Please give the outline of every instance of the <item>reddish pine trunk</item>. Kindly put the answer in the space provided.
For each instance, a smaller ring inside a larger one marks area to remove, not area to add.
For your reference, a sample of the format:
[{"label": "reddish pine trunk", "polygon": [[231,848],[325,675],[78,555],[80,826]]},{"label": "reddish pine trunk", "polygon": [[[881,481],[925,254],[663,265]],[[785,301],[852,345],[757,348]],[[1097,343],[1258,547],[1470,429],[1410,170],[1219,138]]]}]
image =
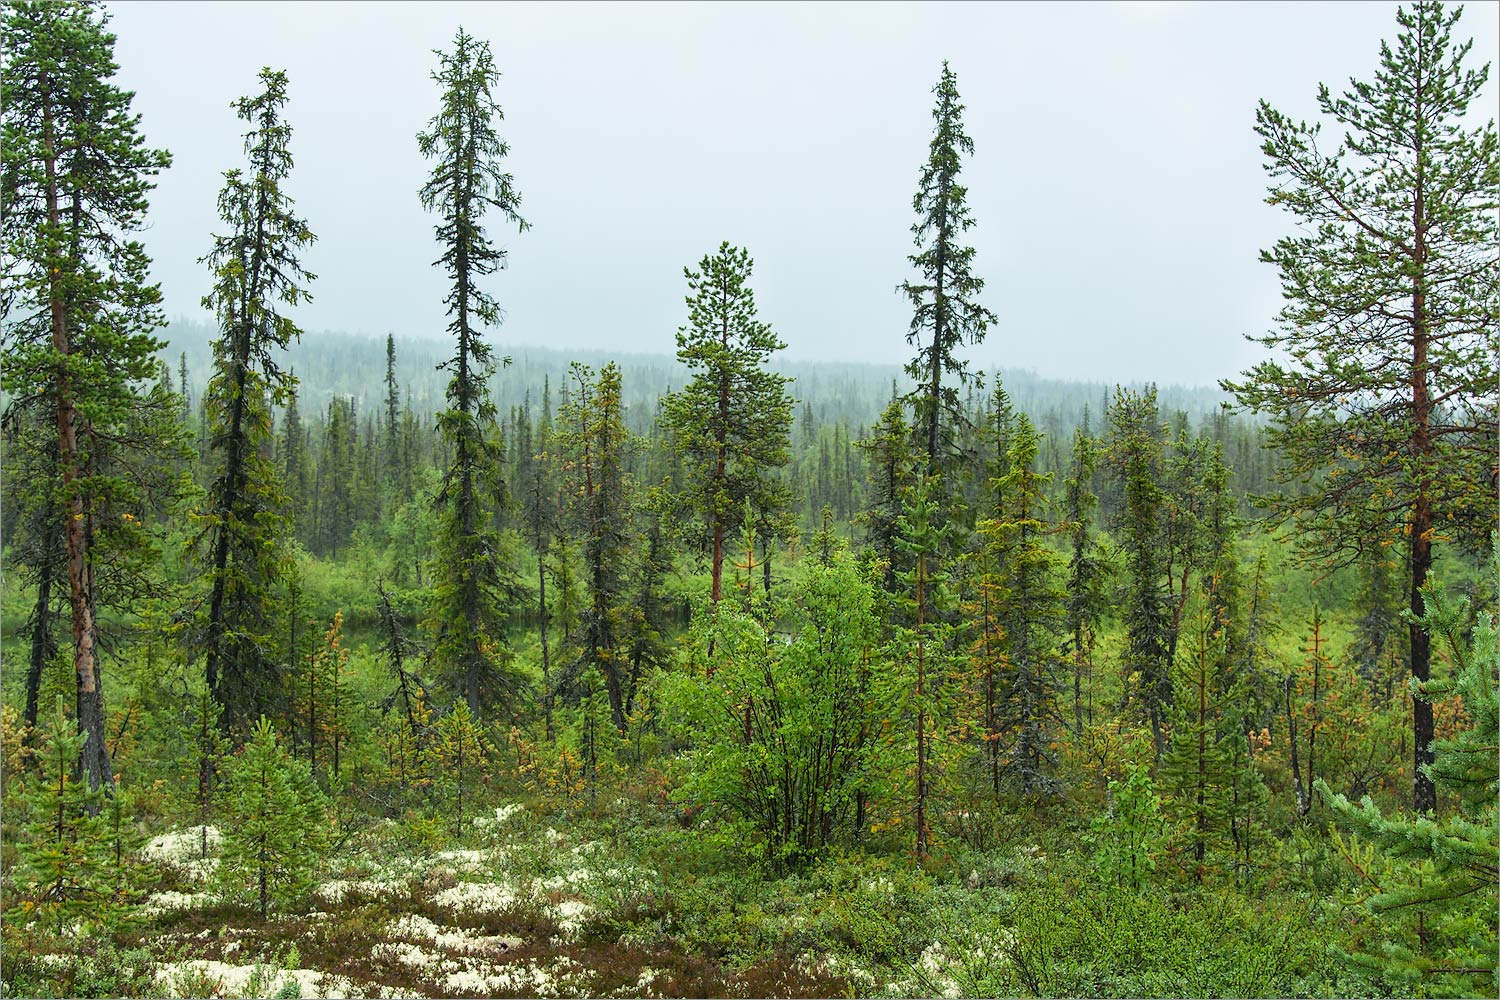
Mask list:
[{"label": "reddish pine trunk", "polygon": [[[80,763],[91,788],[112,788],[111,770],[105,741],[103,701],[96,654],[97,625],[94,612],[94,589],[89,516],[78,484],[83,460],[79,453],[77,434],[78,415],[73,397],[74,389],[65,362],[59,363],[54,376],[59,463],[66,499],[64,507],[64,533],[77,687],[76,704],[77,722],[87,737]],[[43,104],[47,216],[54,233],[61,227],[56,154],[54,150],[54,121],[50,99],[44,95]],[[62,359],[72,353],[61,270],[54,264],[49,269],[49,306],[52,347]]]}]

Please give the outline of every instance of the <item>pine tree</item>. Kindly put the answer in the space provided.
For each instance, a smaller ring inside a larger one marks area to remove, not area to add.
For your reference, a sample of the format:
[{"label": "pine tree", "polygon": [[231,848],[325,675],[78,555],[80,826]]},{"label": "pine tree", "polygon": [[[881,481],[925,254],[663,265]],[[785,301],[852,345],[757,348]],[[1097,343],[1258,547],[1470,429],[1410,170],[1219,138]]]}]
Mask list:
[{"label": "pine tree", "polygon": [[898,289],[911,301],[914,311],[907,342],[919,347],[919,353],[905,368],[918,385],[909,397],[915,407],[919,446],[927,456],[926,475],[957,472],[951,463],[958,429],[964,420],[956,386],[944,384],[944,376],[955,375],[961,387],[969,382],[968,365],[956,356],[960,346],[981,344],[989,326],[997,321],[995,315],[976,301],[985,283],[971,272],[974,248],[960,245],[957,240],[975,224],[966,202],[967,187],[958,181],[961,154],[973,155],[973,142],[964,131],[955,75],[944,60],[941,77],[933,92],[937,98],[932,114],[936,125],[912,207],[919,217],[912,227],[916,245],[924,249],[908,259],[921,275],[917,282],[905,281]]},{"label": "pine tree", "polygon": [[1423,996],[1492,995],[1500,986],[1497,964],[1496,911],[1500,903],[1500,844],[1497,840],[1497,796],[1500,792],[1495,740],[1500,724],[1496,691],[1496,621],[1492,610],[1481,611],[1469,644],[1462,637],[1470,613],[1467,601],[1452,606],[1430,582],[1424,588],[1423,629],[1439,638],[1452,658],[1451,680],[1422,682],[1420,691],[1426,699],[1451,693],[1460,695],[1470,724],[1450,738],[1435,741],[1428,776],[1436,788],[1457,794],[1457,812],[1440,818],[1427,814],[1396,816],[1385,814],[1367,795],[1356,805],[1321,782],[1318,789],[1342,822],[1381,850],[1382,858],[1361,849],[1356,838],[1337,842],[1367,888],[1364,904],[1375,917],[1385,940],[1373,951],[1345,956],[1392,992],[1421,989]]},{"label": "pine tree", "polygon": [[226,817],[224,843],[218,873],[225,896],[236,900],[249,891],[263,921],[274,904],[278,908],[296,903],[310,890],[327,841],[327,801],[314,783],[309,768],[287,755],[269,721],[262,716],[251,728],[249,740],[229,764],[223,806]]},{"label": "pine tree", "polygon": [[283,116],[287,83],[286,73],[264,69],[259,76],[262,92],[233,103],[237,116],[251,126],[243,141],[248,168],[226,170],[218,208],[229,233],[215,236],[212,250],[204,259],[213,273],[213,286],[202,304],[216,314],[222,335],[214,344],[214,371],[205,394],[212,451],[219,459],[198,537],[207,543],[208,608],[201,628],[208,688],[223,708],[221,723],[226,732],[242,734],[257,716],[279,710],[283,696],[281,671],[269,648],[268,635],[275,616],[273,592],[286,562],[283,484],[264,451],[271,434],[271,405],[284,405],[294,383],[272,354],[301,336],[299,328],[279,307],[293,308],[310,297],[305,286],[315,277],[300,265],[299,256],[315,239],[282,187],[291,171],[290,128]]},{"label": "pine tree", "polygon": [[438,771],[442,778],[439,784],[452,788],[455,831],[461,830],[465,820],[465,792],[470,770],[482,764],[487,751],[487,742],[478,721],[469,713],[467,701],[460,700],[435,724],[435,738],[429,750]]},{"label": "pine tree", "polygon": [[504,266],[507,252],[490,242],[481,221],[490,208],[524,232],[528,225],[518,213],[521,197],[500,164],[510,149],[494,129],[504,115],[492,95],[499,77],[488,44],[458,29],[451,53],[438,52],[439,67],[431,76],[442,89],[441,109],[418,138],[420,152],[436,164],[420,192],[423,207],[438,214],[436,235],[443,252],[438,262],[453,285],[445,299],[457,352],[443,366],[451,375],[447,390],[448,408],[439,414],[439,429],[454,452],[435,503],[441,512],[440,555],[430,616],[436,662],[476,719],[486,704],[512,710],[523,680],[512,663],[504,636],[506,567],[501,539],[486,515],[501,497],[495,410],[486,384],[493,367],[493,354],[480,329],[500,322],[499,302],[475,282]]},{"label": "pine tree", "polygon": [[664,400],[664,412],[677,448],[687,463],[681,490],[688,504],[705,518],[711,541],[711,602],[721,600],[725,540],[735,531],[746,500],[763,496],[768,475],[788,460],[792,401],[785,391],[790,379],[764,367],[772,354],[786,346],[757,315],[754,294],[748,283],[754,266],[747,250],[725,244],[699,262],[699,270],[683,269],[689,288],[689,324],[677,330],[677,358],[694,374],[687,385]]},{"label": "pine tree", "polygon": [[[146,391],[158,368],[156,354],[163,344],[152,332],[162,325],[159,287],[148,282],[149,257],[134,236],[143,227],[154,176],[171,163],[167,152],[148,148],[130,106],[133,95],[112,84],[114,36],[105,31],[109,15],[93,4],[7,3],[0,38],[4,51],[3,168],[0,172],[0,214],[8,277],[0,301],[5,320],[3,375],[9,396],[22,404],[45,398],[56,428],[56,504],[61,508],[78,720],[89,737],[82,765],[92,788],[112,789],[104,729],[105,715],[99,665],[96,570],[112,561],[99,550],[114,521],[140,499],[132,467],[110,469],[108,450],[122,442],[148,454],[172,451],[173,443],[161,441],[161,427],[140,426]],[[138,523],[114,534],[119,557],[150,544]]]},{"label": "pine tree", "polygon": [[104,799],[104,789],[90,788],[87,781],[80,781],[74,770],[90,737],[65,717],[61,697],[36,755],[42,772],[28,782],[27,804],[33,818],[34,835],[18,839],[19,861],[15,875],[16,883],[35,911],[60,934],[79,919],[93,920],[105,917],[113,896],[109,884],[109,841],[105,816],[99,815]]},{"label": "pine tree", "polygon": [[[1339,96],[1320,86],[1317,106],[1343,137],[1332,153],[1318,147],[1319,125],[1295,121],[1261,101],[1256,126],[1273,184],[1268,202],[1286,207],[1303,233],[1281,239],[1261,257],[1279,270],[1285,301],[1277,330],[1259,339],[1291,361],[1265,361],[1225,386],[1244,406],[1271,416],[1268,441],[1283,458],[1277,474],[1283,490],[1267,499],[1275,519],[1292,521],[1303,533],[1307,555],[1323,562],[1353,562],[1373,540],[1405,538],[1411,675],[1418,683],[1430,679],[1430,636],[1421,626],[1423,589],[1437,548],[1446,542],[1479,548],[1495,525],[1496,509],[1492,474],[1497,445],[1494,330],[1500,323],[1500,273],[1494,249],[1500,238],[1500,144],[1493,119],[1477,129],[1465,128],[1467,111],[1488,79],[1488,65],[1475,72],[1462,66],[1472,44],[1452,45],[1451,34],[1462,9],[1447,14],[1440,3],[1422,0],[1396,13],[1400,31],[1395,46],[1384,43],[1374,83],[1355,81]],[[1431,701],[1413,695],[1413,807],[1426,812],[1436,805],[1428,775],[1434,727]]]}]

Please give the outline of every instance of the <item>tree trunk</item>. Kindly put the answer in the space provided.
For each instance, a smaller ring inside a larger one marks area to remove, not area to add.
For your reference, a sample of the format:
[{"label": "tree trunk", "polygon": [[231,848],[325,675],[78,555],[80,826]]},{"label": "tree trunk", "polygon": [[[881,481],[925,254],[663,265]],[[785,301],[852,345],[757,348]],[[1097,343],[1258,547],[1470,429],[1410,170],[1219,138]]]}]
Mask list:
[{"label": "tree trunk", "polygon": [[923,634],[925,623],[925,554],[919,554],[917,572],[917,698],[918,704],[917,721],[916,828],[915,851],[919,861],[925,859],[928,849],[927,811],[927,800],[925,681],[925,638]]},{"label": "tree trunk", "polygon": [[[1427,227],[1425,198],[1423,132],[1420,126],[1415,134],[1415,193],[1413,207],[1412,367],[1411,379],[1413,431],[1410,451],[1419,469],[1410,524],[1410,610],[1413,616],[1423,615],[1425,607],[1421,592],[1432,566],[1431,548],[1433,523],[1428,477],[1435,457],[1430,427],[1432,405],[1428,382],[1428,352],[1430,331],[1426,299]],[[1436,787],[1425,769],[1433,763],[1434,718],[1431,700],[1418,693],[1413,694],[1414,763],[1413,772],[1413,810],[1419,813],[1431,812],[1436,806]],[[1425,628],[1415,623],[1409,625],[1412,676],[1422,683],[1430,679],[1430,636]],[[1420,122],[1423,81],[1418,79],[1418,118]]]},{"label": "tree trunk", "polygon": [[25,682],[25,696],[24,721],[28,746],[33,743],[38,719],[38,707],[40,683],[45,665],[56,652],[51,632],[51,606],[52,570],[49,565],[43,569],[39,578],[37,598],[32,619],[32,633],[30,657]]},{"label": "tree trunk", "polygon": [[[111,769],[105,741],[103,701],[97,661],[93,574],[89,517],[77,481],[82,470],[77,437],[78,420],[71,377],[64,363],[58,365],[54,374],[59,463],[64,494],[64,535],[77,686],[76,705],[77,722],[87,737],[79,762],[91,788],[112,791]],[[54,232],[61,226],[53,115],[50,98],[44,96],[43,105],[47,217]],[[49,311],[53,349],[64,359],[72,353],[61,269],[54,265],[49,270]]]}]

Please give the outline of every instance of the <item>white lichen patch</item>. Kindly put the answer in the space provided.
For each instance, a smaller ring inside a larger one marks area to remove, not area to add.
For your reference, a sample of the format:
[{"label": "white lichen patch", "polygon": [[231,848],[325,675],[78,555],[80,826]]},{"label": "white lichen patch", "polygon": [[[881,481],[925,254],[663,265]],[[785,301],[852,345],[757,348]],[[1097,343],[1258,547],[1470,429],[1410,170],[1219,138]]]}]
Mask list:
[{"label": "white lichen patch", "polygon": [[453,849],[438,853],[434,858],[434,867],[444,868],[456,874],[481,874],[491,869],[493,862],[493,858],[490,852],[470,849]]},{"label": "white lichen patch", "polygon": [[141,911],[143,915],[152,916],[193,910],[211,903],[212,896],[206,892],[187,893],[172,891],[163,891],[151,895],[142,906]]},{"label": "white lichen patch", "polygon": [[314,890],[314,896],[322,902],[335,906],[341,904],[352,895],[377,899],[386,899],[402,895],[408,890],[408,882],[404,879],[391,879],[374,878],[350,880],[339,879],[323,883]]},{"label": "white lichen patch", "polygon": [[218,984],[212,995],[229,996],[269,996],[284,992],[295,982],[301,996],[339,998],[362,995],[347,977],[305,969],[277,969],[263,965],[233,965],[211,960],[189,960],[161,966],[155,974],[156,981],[171,995],[200,994],[201,983]]},{"label": "white lichen patch", "polygon": [[473,820],[473,826],[478,829],[502,826],[515,815],[523,811],[523,806],[517,802],[505,806],[496,808],[492,815],[485,815],[477,817]]},{"label": "white lichen patch", "polygon": [[819,954],[804,952],[799,956],[796,964],[805,973],[815,976],[841,977],[859,983],[868,990],[873,988],[878,981],[875,973],[856,959],[834,952]]},{"label": "white lichen patch", "polygon": [[[490,954],[510,951],[522,946],[522,938],[498,935],[491,936],[478,934],[462,929],[441,926],[421,915],[407,914],[392,922],[388,930],[389,935],[406,939],[406,943],[421,942],[431,944],[444,951],[472,954]],[[395,960],[405,962],[403,958],[393,954]],[[412,956],[413,952],[405,951],[401,954]]]},{"label": "white lichen patch", "polygon": [[516,962],[497,967],[482,963],[468,962],[446,974],[442,985],[449,994],[461,992],[488,995],[504,992],[540,997],[554,997],[573,994],[578,991],[568,983],[569,974],[582,967],[563,955],[547,966],[532,961]]},{"label": "white lichen patch", "polygon": [[483,914],[491,914],[503,912],[512,908],[519,902],[519,898],[509,886],[491,883],[463,882],[442,890],[432,896],[432,902],[442,908],[456,912]]},{"label": "white lichen patch", "polygon": [[179,868],[202,859],[204,845],[209,858],[218,855],[222,842],[221,832],[211,825],[206,827],[196,826],[184,830],[174,831],[155,837],[142,848],[141,853],[146,860],[165,865]]},{"label": "white lichen patch", "polygon": [[441,953],[430,952],[417,945],[404,941],[378,943],[371,951],[371,957],[377,961],[391,961],[409,968],[420,969],[429,967],[441,959]]},{"label": "white lichen patch", "polygon": [[596,912],[594,907],[587,903],[577,900],[563,900],[549,909],[558,925],[560,936],[566,940],[577,936],[585,920]]}]

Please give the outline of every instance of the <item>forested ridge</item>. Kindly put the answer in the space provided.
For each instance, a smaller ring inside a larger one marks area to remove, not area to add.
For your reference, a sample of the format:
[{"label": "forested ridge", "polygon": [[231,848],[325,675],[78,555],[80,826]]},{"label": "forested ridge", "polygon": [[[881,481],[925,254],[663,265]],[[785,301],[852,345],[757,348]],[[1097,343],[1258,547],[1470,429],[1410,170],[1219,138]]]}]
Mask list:
[{"label": "forested ridge", "polygon": [[1401,8],[1372,74],[1287,115],[1262,101],[1254,125],[1287,235],[1260,253],[1282,280],[1284,309],[1266,320],[1265,360],[1211,388],[1075,382],[973,366],[1013,338],[995,276],[970,244],[969,186],[986,184],[983,155],[967,134],[957,67],[941,65],[914,196],[911,257],[891,262],[893,298],[910,320],[908,365],[787,361],[775,318],[757,308],[752,250],[724,242],[665,276],[684,295],[680,326],[650,355],[525,346],[502,325],[507,254],[524,252],[526,178],[509,173],[501,72],[486,41],[460,29],[432,63],[433,118],[416,137],[448,329],[380,338],[299,329],[298,308],[320,289],[304,262],[318,235],[285,187],[295,172],[296,80],[267,67],[228,110],[244,135],[202,245],[212,321],[166,318],[148,253],[153,179],[171,164],[120,87],[103,5],[28,1],[3,5],[3,530],[0,988],[10,996],[995,996],[1494,996],[1500,874],[1496,676],[1500,144],[1493,119],[1476,125],[1490,68],[1469,66],[1457,10],[1424,0]]}]

